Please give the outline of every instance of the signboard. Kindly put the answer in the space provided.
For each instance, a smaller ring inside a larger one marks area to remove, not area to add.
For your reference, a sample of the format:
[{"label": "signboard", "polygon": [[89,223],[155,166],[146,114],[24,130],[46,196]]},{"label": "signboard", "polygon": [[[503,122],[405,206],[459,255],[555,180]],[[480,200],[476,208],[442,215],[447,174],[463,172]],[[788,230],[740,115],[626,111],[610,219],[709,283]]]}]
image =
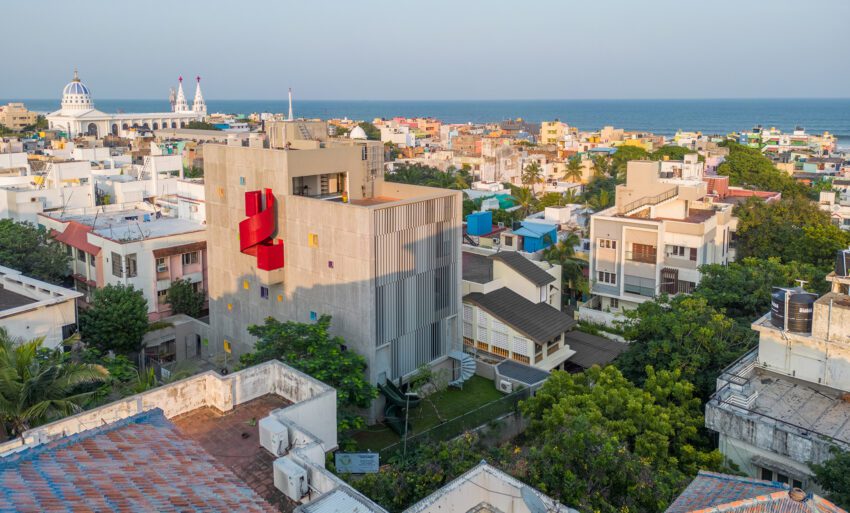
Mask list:
[{"label": "signboard", "polygon": [[377,473],[379,469],[379,453],[351,453],[335,452],[335,464],[337,473],[365,474],[366,473]]},{"label": "signboard", "polygon": [[224,350],[226,353],[230,353],[232,352],[231,345],[229,341],[225,339],[224,342]]}]

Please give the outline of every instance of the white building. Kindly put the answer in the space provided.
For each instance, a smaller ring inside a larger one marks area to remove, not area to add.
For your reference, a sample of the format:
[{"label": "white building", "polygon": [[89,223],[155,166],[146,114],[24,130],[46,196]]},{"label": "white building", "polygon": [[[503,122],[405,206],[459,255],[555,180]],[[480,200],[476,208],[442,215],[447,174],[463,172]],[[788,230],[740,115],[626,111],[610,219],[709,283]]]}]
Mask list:
[{"label": "white building", "polygon": [[43,347],[55,348],[76,331],[77,317],[76,298],[83,296],[78,292],[37,280],[23,275],[18,271],[6,267],[0,266],[0,327],[5,328],[11,337],[26,340],[44,337]]},{"label": "white building", "polygon": [[89,88],[81,82],[76,71],[73,80],[64,87],[60,109],[51,113],[46,116],[50,129],[67,132],[69,139],[81,135],[88,135],[102,137],[108,134],[123,135],[135,127],[153,130],[164,128],[182,128],[192,121],[202,121],[206,113],[206,107],[200,89],[199,81],[193,108],[190,109],[184,95],[181,76],[176,100],[172,112],[150,113],[127,113],[109,114],[95,109]]}]

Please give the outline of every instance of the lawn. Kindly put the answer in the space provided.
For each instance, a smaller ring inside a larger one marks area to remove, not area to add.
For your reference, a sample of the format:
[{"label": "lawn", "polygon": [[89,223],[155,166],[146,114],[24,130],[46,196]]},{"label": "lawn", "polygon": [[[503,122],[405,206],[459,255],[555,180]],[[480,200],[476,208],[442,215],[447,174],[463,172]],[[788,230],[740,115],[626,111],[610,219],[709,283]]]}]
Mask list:
[{"label": "lawn", "polygon": [[[414,435],[462,415],[483,405],[501,398],[503,394],[496,389],[493,381],[476,375],[464,383],[463,389],[451,388],[431,395],[424,399],[419,406],[409,412],[409,417],[412,427],[410,434]],[[354,434],[353,438],[357,441],[359,449],[377,451],[401,441],[400,437],[393,431],[382,424],[376,424]]]}]

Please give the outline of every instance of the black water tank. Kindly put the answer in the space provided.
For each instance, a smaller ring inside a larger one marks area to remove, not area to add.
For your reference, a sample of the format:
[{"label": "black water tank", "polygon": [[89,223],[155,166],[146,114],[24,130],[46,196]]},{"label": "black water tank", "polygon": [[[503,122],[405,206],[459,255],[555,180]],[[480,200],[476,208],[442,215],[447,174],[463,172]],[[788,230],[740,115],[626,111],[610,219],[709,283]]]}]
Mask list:
[{"label": "black water tank", "polygon": [[835,267],[834,270],[836,275],[844,277],[850,276],[850,250],[838,250],[836,253]]},{"label": "black water tank", "polygon": [[787,289],[778,288],[774,288],[771,294],[771,324],[780,329],[784,329],[785,313],[785,298]]},{"label": "black water tank", "polygon": [[800,333],[811,333],[813,320],[813,310],[814,304],[817,299],[817,294],[801,292],[796,292],[791,294],[788,300],[787,317],[787,327],[789,331]]}]

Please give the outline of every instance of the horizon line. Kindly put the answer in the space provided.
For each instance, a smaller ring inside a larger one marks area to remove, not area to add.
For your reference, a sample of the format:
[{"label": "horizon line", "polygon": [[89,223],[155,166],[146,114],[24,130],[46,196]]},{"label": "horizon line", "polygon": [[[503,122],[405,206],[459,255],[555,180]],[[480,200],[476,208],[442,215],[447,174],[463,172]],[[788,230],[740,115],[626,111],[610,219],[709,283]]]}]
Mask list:
[{"label": "horizon line", "polygon": [[[842,97],[830,97],[767,96],[763,97],[690,97],[674,98],[654,97],[632,98],[543,98],[539,99],[523,98],[475,99],[362,99],[312,98],[296,99],[295,104],[299,101],[318,102],[426,102],[430,103],[445,102],[544,102],[571,101],[722,101],[771,100],[850,100],[850,96]],[[288,101],[286,97],[279,98],[210,98],[205,101]],[[141,101],[162,101],[167,102],[168,98],[159,97],[145,98],[135,98],[103,97],[97,100],[116,101],[122,100]],[[0,101],[61,101],[61,98],[40,98],[0,97]]]}]

